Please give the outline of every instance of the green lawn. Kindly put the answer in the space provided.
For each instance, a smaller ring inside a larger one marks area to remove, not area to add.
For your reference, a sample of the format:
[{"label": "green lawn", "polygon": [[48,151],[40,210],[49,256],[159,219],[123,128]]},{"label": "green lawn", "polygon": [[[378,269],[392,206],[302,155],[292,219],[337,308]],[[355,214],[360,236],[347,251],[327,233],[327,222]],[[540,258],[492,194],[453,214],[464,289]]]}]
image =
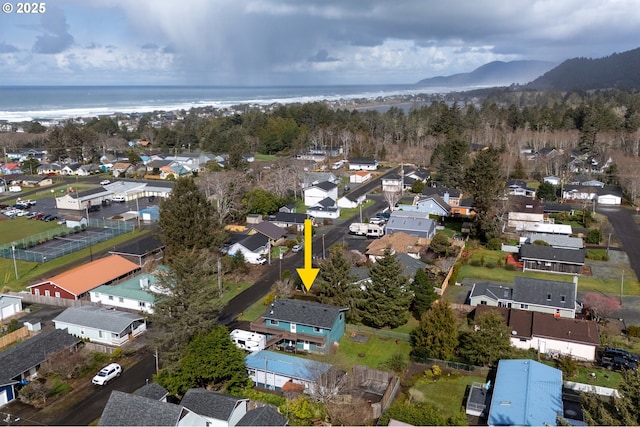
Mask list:
[{"label": "green lawn", "polygon": [[[445,417],[451,417],[460,413],[467,386],[475,382],[483,383],[487,381],[485,377],[457,375],[449,376],[444,373],[436,382],[430,378],[424,378],[417,381],[410,391],[411,395],[417,400],[421,400],[429,403],[439,410]],[[418,392],[411,392],[414,390]]]},{"label": "green lawn", "polygon": [[266,309],[266,305],[264,303],[266,297],[263,297],[238,316],[238,320],[251,322],[255,321],[258,317],[264,313]]},{"label": "green lawn", "polygon": [[62,228],[61,226],[57,225],[55,221],[48,222],[36,220],[29,220],[23,217],[17,217],[13,219],[0,220],[0,245],[8,244],[15,241],[25,238],[29,236],[43,232]]},{"label": "green lawn", "polygon": [[[340,219],[346,219],[350,218],[354,216],[359,220],[359,215],[360,209],[359,207],[357,208],[341,208],[340,211]],[[366,200],[362,205],[362,209],[364,209],[376,203],[372,200]],[[363,216],[363,221],[364,219],[364,214]]]},{"label": "green lawn", "polygon": [[224,290],[222,295],[221,300],[224,304],[228,303],[230,300],[248,288],[253,285],[253,283],[245,282],[238,283],[223,283]]},{"label": "green lawn", "polygon": [[256,153],[255,155],[254,153],[255,160],[262,161],[275,161],[279,159],[279,157],[275,155],[271,155]]},{"label": "green lawn", "polygon": [[337,354],[341,363],[347,367],[351,367],[356,364],[368,366],[377,369],[391,358],[394,354],[399,353],[404,355],[407,361],[409,360],[409,354],[411,350],[411,346],[409,342],[387,338],[379,337],[372,335],[357,333],[368,338],[367,342],[363,343],[352,340],[350,332],[345,334],[339,343],[339,349]]}]

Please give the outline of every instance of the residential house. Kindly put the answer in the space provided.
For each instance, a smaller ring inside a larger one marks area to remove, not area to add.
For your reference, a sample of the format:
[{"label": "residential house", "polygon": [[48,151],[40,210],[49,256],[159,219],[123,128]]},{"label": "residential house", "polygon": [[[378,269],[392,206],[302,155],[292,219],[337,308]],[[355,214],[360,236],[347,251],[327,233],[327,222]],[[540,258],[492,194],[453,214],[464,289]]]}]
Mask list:
[{"label": "residential house", "polygon": [[432,220],[428,218],[428,214],[415,212],[393,211],[385,226],[385,234],[393,234],[399,232],[403,232],[418,237],[429,239],[434,238],[436,231],[436,223]]},{"label": "residential house", "polygon": [[401,193],[404,189],[404,176],[397,174],[393,173],[389,174],[383,176],[381,180],[382,192],[394,192]]},{"label": "residential house", "polygon": [[249,235],[259,233],[269,238],[271,246],[275,246],[282,243],[287,234],[286,230],[270,222],[266,221],[263,221],[255,224],[251,224],[247,226],[247,231]]},{"label": "residential house", "polygon": [[614,187],[602,187],[598,192],[597,198],[596,200],[599,205],[620,205],[622,201],[622,192],[620,188]]},{"label": "residential house", "polygon": [[209,423],[205,418],[180,405],[164,402],[143,396],[112,390],[98,423],[99,426],[165,426],[188,427],[208,427]]},{"label": "residential house", "polygon": [[74,336],[100,343],[115,346],[120,346],[140,335],[146,330],[146,319],[140,315],[126,312],[86,305],[86,306],[69,307],[52,320],[56,329],[63,329]]},{"label": "residential house", "polygon": [[40,366],[51,357],[63,351],[73,352],[82,341],[64,331],[55,329],[41,332],[6,349],[0,351],[0,395],[0,407],[18,398],[16,386],[27,383],[37,377]]},{"label": "residential house", "polygon": [[532,233],[527,236],[521,238],[521,242],[524,238],[524,244],[534,244],[534,242],[541,241],[554,248],[575,249],[580,249],[584,248],[584,242],[582,238],[572,237],[564,235],[537,233]]},{"label": "residential house", "polygon": [[366,182],[372,178],[372,176],[371,172],[367,171],[358,171],[349,176],[349,182],[353,184],[360,184]]},{"label": "residential house", "polygon": [[37,295],[75,300],[82,299],[88,299],[90,291],[102,285],[110,284],[116,281],[126,277],[140,269],[140,266],[118,255],[111,255],[82,265],[78,267],[64,272],[41,282],[28,286],[29,292],[33,295]]},{"label": "residential house", "polygon": [[270,242],[269,237],[260,233],[255,233],[257,234],[249,235],[241,240],[232,244],[228,250],[229,255],[234,256],[240,252],[246,261],[253,264],[257,264],[264,255],[268,255],[270,248]]},{"label": "residential house", "polygon": [[159,159],[153,159],[146,163],[145,165],[147,173],[151,174],[160,175],[161,170],[166,167],[170,166],[173,160]]},{"label": "residential house", "polygon": [[355,208],[359,206],[364,203],[367,199],[367,194],[368,190],[363,186],[359,186],[359,187],[345,194],[337,200],[337,206],[341,208]]},{"label": "residential house", "polygon": [[469,304],[473,306],[484,305],[519,309],[550,314],[555,316],[574,319],[577,311],[581,310],[577,300],[577,278],[572,282],[553,281],[515,276],[513,287],[492,282],[475,282],[469,296]]},{"label": "residential house", "polygon": [[434,195],[432,196],[424,197],[416,196],[412,197],[412,201],[411,204],[398,204],[397,209],[402,211],[411,212],[416,212],[425,213],[429,215],[441,217],[448,217],[452,208],[438,195]]},{"label": "residential house", "polygon": [[563,415],[562,386],[562,371],[533,360],[527,359],[523,360],[499,360],[488,417],[487,424],[494,425],[531,426],[557,425],[558,416]]},{"label": "residential house", "polygon": [[304,189],[323,182],[329,182],[335,184],[339,184],[340,180],[334,173],[328,172],[308,172],[304,174],[303,180],[301,183],[301,187]]},{"label": "residential house", "polygon": [[521,231],[525,229],[527,225],[546,223],[549,222],[548,217],[544,212],[544,208],[539,200],[529,198],[522,196],[510,197],[512,208],[509,210],[507,218],[507,227],[516,231]]},{"label": "residential house", "polygon": [[570,224],[539,223],[524,223],[520,231],[523,233],[540,233],[549,234],[570,235],[574,233]]},{"label": "residential house", "polygon": [[[401,275],[407,278],[411,282],[414,280],[417,270],[424,270],[428,265],[406,253],[395,253],[396,258],[401,265],[402,269]],[[371,284],[370,272],[370,268],[352,267],[350,271],[351,275],[355,278],[354,284],[358,286],[362,291],[366,290],[367,286]],[[379,259],[379,257],[375,258],[369,258],[372,259]],[[391,253],[394,254],[393,250]]]},{"label": "residential house", "polygon": [[162,402],[167,402],[168,390],[161,386],[157,383],[152,381],[147,383],[143,386],[136,390],[133,394],[139,396],[145,397],[151,399]]},{"label": "residential house", "polygon": [[424,187],[422,194],[427,197],[436,195],[440,197],[443,201],[453,208],[458,206],[462,198],[462,194],[459,190],[442,187]]},{"label": "residential house", "polygon": [[234,427],[247,412],[247,407],[248,399],[233,396],[201,388],[191,388],[186,391],[180,403],[184,407],[205,418],[209,427]]},{"label": "residential house", "polygon": [[475,200],[472,198],[464,198],[460,199],[457,206],[451,206],[450,215],[456,217],[462,216],[466,217],[470,217],[475,215]]},{"label": "residential house", "polygon": [[133,173],[134,169],[133,165],[129,162],[117,162],[112,165],[111,169],[110,169],[114,177],[125,177],[132,173]]},{"label": "residential house", "polygon": [[349,170],[365,170],[372,171],[377,170],[378,166],[378,161],[372,158],[352,158],[348,160],[349,166]]},{"label": "residential house", "polygon": [[192,173],[192,169],[188,166],[184,164],[175,161],[170,164],[161,168],[159,177],[162,179],[169,179],[176,178],[183,176],[188,175]]},{"label": "residential house", "polygon": [[263,406],[256,408],[249,411],[240,419],[236,425],[239,427],[249,426],[253,427],[266,426],[284,426],[288,425],[288,420],[272,407],[268,406]]},{"label": "residential house", "polygon": [[304,194],[304,204],[308,207],[317,205],[321,201],[327,198],[333,199],[334,201],[338,199],[338,188],[337,184],[328,181],[324,181],[310,186],[303,190]]},{"label": "residential house", "polygon": [[418,167],[419,168],[413,168],[405,169],[404,173],[406,178],[407,177],[411,178],[417,181],[418,180],[424,183],[427,183],[431,176],[430,171],[426,169]]},{"label": "residential house", "polygon": [[80,176],[88,176],[101,173],[102,172],[99,165],[95,164],[91,163],[93,164],[82,165],[77,169],[76,174]]},{"label": "residential house", "polygon": [[133,260],[142,267],[145,260],[154,257],[158,257],[166,246],[157,238],[153,235],[148,235],[140,239],[118,245],[111,250],[109,254],[122,256],[122,257]]},{"label": "residential house", "polygon": [[540,354],[552,357],[570,357],[582,361],[594,362],[596,358],[596,351],[600,344],[597,322],[592,321],[557,317],[551,314],[513,309],[485,306],[476,306],[475,317],[489,310],[496,310],[503,316],[511,333],[510,338],[511,346],[525,350],[534,350]]},{"label": "residential house", "polygon": [[427,244],[427,239],[422,238],[402,232],[398,232],[391,234],[386,234],[379,239],[374,239],[368,246],[365,253],[369,258],[371,262],[375,262],[379,258],[383,257],[386,249],[390,248],[394,254],[405,254],[417,260],[420,258],[420,251],[426,248]]},{"label": "residential house", "polygon": [[41,163],[37,168],[37,174],[40,175],[51,175],[55,174],[57,175],[61,173],[61,169],[62,169],[60,165],[56,163]]},{"label": "residential house", "polygon": [[505,186],[506,194],[510,196],[521,196],[529,198],[535,198],[536,193],[535,189],[528,186],[526,181],[515,179],[507,181]]},{"label": "residential house", "polygon": [[271,222],[280,227],[288,228],[289,227],[294,227],[298,232],[302,232],[304,229],[304,223],[306,219],[314,219],[311,215],[304,213],[296,213],[278,212],[273,216],[269,217],[265,219]]},{"label": "residential house", "polygon": [[102,285],[90,291],[90,301],[102,304],[101,305],[138,311],[153,314],[154,310],[155,294],[165,292],[159,285],[158,274],[141,273],[115,285]]},{"label": "residential house", "polygon": [[72,162],[74,163],[69,163],[64,165],[61,170],[61,174],[64,175],[78,175],[77,171],[80,168],[81,164],[77,162]]},{"label": "residential house", "polygon": [[83,210],[92,205],[98,205],[102,203],[102,201],[111,199],[113,193],[104,187],[97,187],[92,189],[79,192],[75,191],[72,187],[69,192],[62,196],[55,198],[57,209],[74,210]]},{"label": "residential house", "polygon": [[337,204],[335,199],[327,197],[307,209],[307,213],[315,218],[323,218],[336,219],[340,217],[340,209]]},{"label": "residential house", "polygon": [[8,163],[0,164],[0,174],[9,175],[17,175],[22,174],[22,171],[19,163],[16,163],[10,162]]},{"label": "residential house", "polygon": [[345,326],[345,314],[346,308],[306,301],[287,299],[278,299],[273,301],[260,318],[250,324],[251,331],[267,335],[267,347],[275,344],[295,351],[299,350],[308,352],[323,353],[329,353],[334,344],[338,342],[344,334]]},{"label": "residential house", "polygon": [[596,186],[569,185],[564,185],[562,189],[562,198],[566,200],[591,201],[597,199],[598,194],[602,187]]},{"label": "residential house", "polygon": [[523,264],[523,271],[541,271],[553,273],[568,274],[578,275],[582,273],[582,269],[585,263],[586,253],[586,249],[573,249],[557,248],[540,245],[526,244],[520,246],[519,257]]},{"label": "residential house", "polygon": [[302,389],[305,393],[309,393],[315,385],[319,377],[332,369],[332,365],[277,352],[263,350],[258,352],[252,353],[245,357],[245,365],[247,369],[248,375],[255,385],[272,390]]},{"label": "residential house", "polygon": [[0,294],[0,322],[3,322],[8,319],[16,315],[22,311],[22,297],[18,296],[4,294]]}]

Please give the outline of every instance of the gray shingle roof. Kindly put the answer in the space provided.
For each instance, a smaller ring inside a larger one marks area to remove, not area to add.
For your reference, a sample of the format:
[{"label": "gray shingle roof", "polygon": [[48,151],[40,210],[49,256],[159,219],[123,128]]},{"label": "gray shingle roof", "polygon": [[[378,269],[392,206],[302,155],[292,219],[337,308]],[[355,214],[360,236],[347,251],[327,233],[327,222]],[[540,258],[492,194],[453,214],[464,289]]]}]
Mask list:
[{"label": "gray shingle roof", "polygon": [[152,399],[145,397],[114,390],[111,394],[103,411],[98,425],[103,426],[176,426],[183,415],[185,409],[181,406]]},{"label": "gray shingle roof", "polygon": [[304,220],[310,218],[310,216],[306,214],[300,213],[277,212],[275,215],[275,221],[280,222],[291,224],[304,224]]},{"label": "gray shingle roof", "polygon": [[13,383],[12,379],[45,361],[48,355],[55,353],[66,348],[70,348],[78,344],[81,341],[64,330],[55,330],[42,332],[5,350],[0,353],[0,384],[4,384]]},{"label": "gray shingle roof", "polygon": [[403,270],[402,274],[411,280],[412,280],[418,270],[423,269],[427,266],[425,263],[403,252],[398,252],[396,256],[398,260],[402,265]]},{"label": "gray shingle roof", "polygon": [[556,248],[549,246],[527,244],[520,246],[520,257],[524,259],[575,264],[584,264],[586,253],[585,249],[570,249]]},{"label": "gray shingle roof", "polygon": [[[516,275],[513,288],[513,302],[526,303],[545,306],[575,310],[576,299],[575,298],[577,285],[572,282],[565,282],[535,279]],[[564,296],[564,302],[562,302],[562,296]]]},{"label": "gray shingle roof", "polygon": [[394,216],[393,213],[386,225],[386,229],[388,233],[403,231],[409,234],[416,232],[424,233],[428,235],[432,233],[435,229],[435,222],[430,219],[421,218],[403,217],[398,215]]},{"label": "gray shingle roof", "polygon": [[257,224],[252,224],[249,228],[254,230],[270,238],[270,239],[277,240],[287,234],[286,230],[268,221],[264,221]]},{"label": "gray shingle roof", "polygon": [[151,382],[136,390],[133,394],[151,399],[160,401],[168,395],[168,390],[163,387],[157,383]]},{"label": "gray shingle roof", "polygon": [[584,247],[584,243],[582,238],[572,237],[564,235],[554,234],[537,233],[533,233],[528,236],[529,242],[530,244],[538,240],[544,241],[553,247],[559,247],[567,249],[579,249]]},{"label": "gray shingle roof", "polygon": [[267,245],[270,239],[265,235],[260,233],[256,233],[245,238],[238,243],[250,251],[254,251]]},{"label": "gray shingle roof", "polygon": [[136,314],[114,310],[108,310],[92,306],[82,306],[78,307],[69,307],[52,320],[70,324],[84,326],[89,328],[98,329],[119,334],[129,327],[133,322],[145,319],[141,316]]},{"label": "gray shingle roof", "polygon": [[325,181],[316,184],[312,186],[315,187],[316,187],[328,192],[336,188],[337,186],[338,185],[329,181]]},{"label": "gray shingle roof", "polygon": [[286,426],[288,423],[287,419],[279,413],[273,408],[266,406],[260,407],[247,412],[239,421],[236,425],[239,426]]},{"label": "gray shingle roof", "polygon": [[496,301],[501,300],[512,300],[512,288],[492,282],[478,282],[474,284],[471,292],[468,298],[473,298],[479,296],[486,296]]},{"label": "gray shingle roof", "polygon": [[424,187],[422,194],[427,196],[434,195],[438,195],[444,198],[445,193],[448,193],[450,197],[458,198],[461,194],[459,190],[443,187]]},{"label": "gray shingle roof", "polygon": [[192,388],[187,391],[181,401],[181,405],[199,415],[220,420],[227,421],[240,401],[247,400],[244,399],[200,388]]},{"label": "gray shingle roof", "polygon": [[347,310],[347,308],[339,307],[312,302],[288,299],[278,299],[273,302],[262,315],[263,318],[299,324],[331,329],[340,313]]}]

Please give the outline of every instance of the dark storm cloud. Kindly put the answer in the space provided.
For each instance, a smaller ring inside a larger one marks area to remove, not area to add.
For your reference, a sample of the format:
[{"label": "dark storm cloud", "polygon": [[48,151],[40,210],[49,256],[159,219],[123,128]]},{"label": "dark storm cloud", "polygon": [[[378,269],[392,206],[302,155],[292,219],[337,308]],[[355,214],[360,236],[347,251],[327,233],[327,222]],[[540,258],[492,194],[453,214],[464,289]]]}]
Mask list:
[{"label": "dark storm cloud", "polygon": [[62,52],[72,45],[74,41],[73,36],[68,31],[68,27],[64,13],[61,9],[51,7],[47,9],[47,13],[41,15],[41,20],[39,30],[44,33],[36,37],[36,41],[33,46],[32,51],[36,53],[50,54],[54,54]]},{"label": "dark storm cloud", "polygon": [[339,61],[339,59],[334,57],[330,57],[326,49],[320,49],[316,54],[315,56],[308,58],[309,63],[310,62],[334,62]]}]

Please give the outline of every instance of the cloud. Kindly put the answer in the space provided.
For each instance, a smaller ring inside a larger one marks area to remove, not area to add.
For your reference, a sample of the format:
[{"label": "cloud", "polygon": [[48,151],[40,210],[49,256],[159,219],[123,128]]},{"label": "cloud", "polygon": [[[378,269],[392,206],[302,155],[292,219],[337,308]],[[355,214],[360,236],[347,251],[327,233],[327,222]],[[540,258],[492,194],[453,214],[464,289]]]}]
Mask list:
[{"label": "cloud", "polygon": [[16,47],[3,41],[1,42],[0,43],[0,53],[14,53],[19,51],[20,50]]},{"label": "cloud", "polygon": [[73,44],[74,40],[73,36],[68,31],[68,27],[65,14],[61,9],[54,7],[49,7],[46,13],[41,15],[41,22],[40,29],[43,33],[37,37],[32,49],[33,53],[50,54],[54,54],[62,52]]},{"label": "cloud", "polygon": [[334,62],[339,61],[339,59],[334,57],[329,57],[327,50],[323,49],[319,49],[315,56],[307,58],[309,62]]},{"label": "cloud", "polygon": [[141,49],[146,50],[157,50],[159,46],[153,43],[146,43],[141,46]]}]

